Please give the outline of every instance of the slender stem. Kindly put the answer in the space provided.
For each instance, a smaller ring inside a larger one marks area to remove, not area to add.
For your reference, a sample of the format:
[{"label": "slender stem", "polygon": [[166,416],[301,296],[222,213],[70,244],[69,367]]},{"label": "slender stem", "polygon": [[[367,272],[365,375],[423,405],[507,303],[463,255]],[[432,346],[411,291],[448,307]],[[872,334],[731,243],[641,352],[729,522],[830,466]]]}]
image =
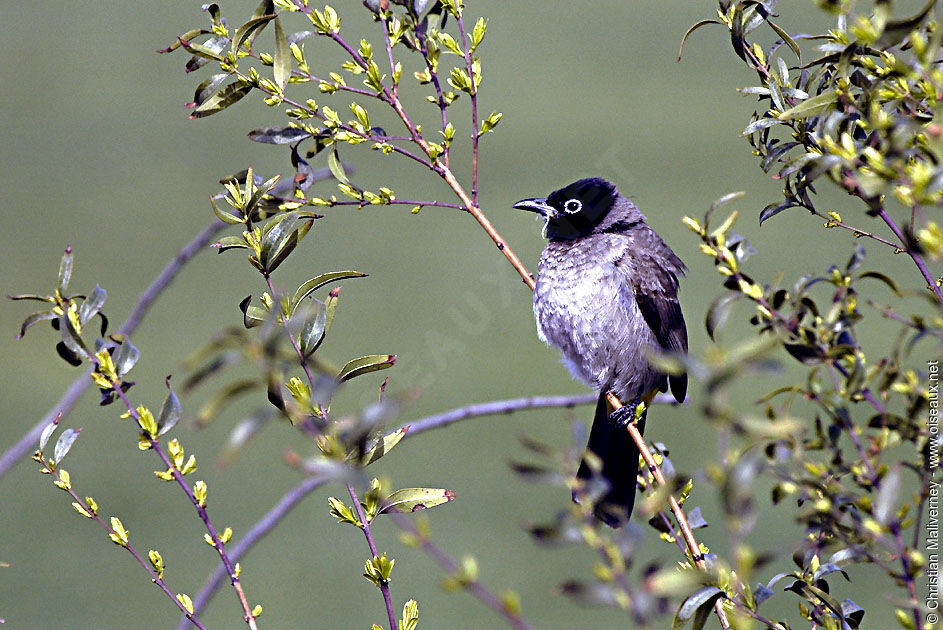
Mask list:
[{"label": "slender stem", "polygon": [[[857,425],[852,422],[849,415],[845,415],[840,418],[855,447],[859,457],[866,467],[868,478],[872,485],[877,486],[879,483],[879,478],[860,440],[860,431]],[[841,392],[842,388],[835,373],[839,371],[847,378],[847,372],[833,360],[826,363],[829,369],[829,373],[832,379],[833,388],[835,392]],[[834,416],[838,417],[828,405],[821,401],[824,409]]]},{"label": "slender stem", "polygon": [[916,591],[916,585],[912,576],[913,572],[908,551],[902,539],[900,527],[899,523],[895,522],[890,525],[892,531],[897,551],[902,568],[899,578],[905,582],[916,630],[924,630],[925,626],[923,616],[921,612],[923,608]]},{"label": "slender stem", "polygon": [[[212,242],[215,237],[227,224],[215,219],[179,251],[140,295],[129,316],[117,329],[121,334],[130,334],[136,330],[156,299],[171,283],[185,264]],[[33,451],[44,428],[60,414],[65,417],[77,403],[85,391],[92,385],[90,369],[74,380],[57,403],[26,433],[0,457],[0,479],[4,476],[18,461]]]},{"label": "slender stem", "polygon": [[[433,66],[429,57],[426,33],[417,30],[417,39],[420,45],[420,51],[425,61],[427,69],[436,92],[436,95],[441,115],[441,127],[444,134],[448,124],[447,107],[439,79],[437,71]],[[447,167],[449,164],[449,146],[445,146],[444,160]]]},{"label": "slender stem", "polygon": [[[426,536],[425,537],[405,514],[391,512],[390,516],[399,527],[416,541],[424,552],[446,572],[453,575],[461,573],[460,565],[442,549]],[[532,626],[516,611],[508,609],[498,596],[493,593],[477,579],[466,579],[461,580],[461,585],[470,592],[483,603],[505,619],[509,625],[517,630],[534,630]]]},{"label": "slender stem", "polygon": [[[929,287],[934,293],[941,304],[943,304],[943,292],[929,271],[923,259],[917,251],[908,246],[905,250],[917,266],[927,283]],[[902,243],[906,243],[907,240],[905,236],[887,212],[885,208],[881,205],[878,215],[883,220]]]},{"label": "slender stem", "polygon": [[444,427],[471,418],[490,415],[508,414],[523,410],[558,407],[567,408],[575,406],[595,403],[597,398],[596,394],[582,394],[584,395],[534,397],[500,400],[463,406],[448,411],[405,423],[399,429],[407,429],[406,436],[412,437],[427,431]]},{"label": "slender stem", "polygon": [[[149,436],[146,432],[143,434],[151,447],[164,463],[172,474],[175,481],[184,492],[197,512],[212,540],[213,545],[225,567],[244,613],[244,620],[251,630],[258,630],[254,615],[243,590],[239,579],[225,549],[224,544],[209,517],[205,507],[196,497],[181,472],[170,457],[163,449],[158,438]],[[140,416],[127,397],[121,386],[121,382],[116,382],[114,390],[123,402],[131,417],[140,428]]]},{"label": "slender stem", "polygon": [[[669,497],[669,506],[678,524],[692,560],[704,573],[708,572],[708,567],[706,562],[684,512],[677,500],[672,493]],[[667,482],[663,473],[651,453],[635,422],[627,423],[627,430],[638,448],[649,470],[660,486],[666,486]],[[721,599],[715,602],[714,609],[722,628],[726,629],[730,628]],[[619,399],[610,391],[607,395],[607,400],[615,411],[623,406]]]},{"label": "slender stem", "polygon": [[[312,492],[324,485],[328,480],[322,477],[308,477],[284,494],[280,500],[257,521],[252,526],[238,542],[232,545],[228,552],[231,561],[238,562],[265,536],[275,528],[293,508]],[[199,614],[208,604],[222,583],[227,574],[226,566],[219,564],[193,600],[194,614]],[[187,618],[182,618],[177,630],[186,630]]]},{"label": "slender stem", "polygon": [[866,237],[891,247],[899,251],[905,251],[905,249],[901,244],[893,242],[869,232],[835,219],[810,206],[802,206],[809,210],[813,214],[825,220],[831,225],[845,229],[853,232],[856,237]]},{"label": "slender stem", "polygon": [[[373,558],[380,557],[373,539],[369,520],[367,518],[362,507],[358,496],[352,485],[348,483],[347,488],[360,522],[360,527],[363,532]],[[396,614],[394,610],[388,582],[381,580],[379,587],[383,596],[390,624],[390,630],[397,630],[397,625]]]},{"label": "slender stem", "polygon": [[521,261],[504,240],[481,210],[467,194],[448,167],[442,169],[442,176],[463,203],[466,209],[475,219],[484,230],[522,278],[524,282],[532,291],[535,287],[535,281]]},{"label": "slender stem", "polygon": [[[300,365],[303,369],[307,378],[309,384],[313,391],[316,387],[314,377],[299,345],[290,329],[290,323],[286,317],[283,321],[285,330],[289,340],[298,357]],[[263,273],[266,282],[273,300],[275,300],[276,292],[274,286],[268,273]]]},{"label": "slender stem", "polygon": [[470,90],[471,110],[473,152],[472,161],[472,199],[473,205],[478,206],[479,134],[477,91],[477,83],[473,67],[472,59],[468,44],[468,40],[463,23],[462,13],[459,13],[457,19],[466,65],[466,69],[471,82]]},{"label": "slender stem", "polygon": [[[396,199],[381,205],[401,205],[438,207],[465,210],[464,206],[452,203],[435,201],[409,200],[402,200]],[[367,207],[371,205],[369,202],[340,200],[330,202],[328,207],[341,206],[354,206]]]},{"label": "slender stem", "polygon": [[395,73],[395,64],[392,49],[392,45],[389,34],[389,26],[386,12],[380,12],[380,22],[383,29],[385,46],[388,59],[390,72],[391,72],[392,92],[394,96],[398,95],[398,83],[392,78]]},{"label": "slender stem", "polygon": [[[182,627],[186,628],[191,624],[202,630],[206,630],[204,625],[196,618],[197,612],[189,613],[183,605],[176,597],[153,567],[136,551],[132,545],[128,542],[119,545],[128,551],[133,557],[148,573],[152,582],[160,588],[174,603],[183,612],[183,620]],[[114,529],[107,523],[76,493],[69,484],[64,489],[82,509],[110,535],[117,535]],[[61,477],[58,469],[50,467],[48,462],[44,460],[41,464],[51,470],[52,477],[61,483]]]}]

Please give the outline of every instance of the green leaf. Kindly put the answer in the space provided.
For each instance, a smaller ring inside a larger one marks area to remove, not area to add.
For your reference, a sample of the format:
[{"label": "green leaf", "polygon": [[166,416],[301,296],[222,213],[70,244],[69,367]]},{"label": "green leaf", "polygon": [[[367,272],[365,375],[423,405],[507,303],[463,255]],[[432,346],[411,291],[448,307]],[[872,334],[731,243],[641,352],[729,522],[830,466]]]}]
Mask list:
[{"label": "green leaf", "polygon": [[881,479],[876,498],[874,502],[873,513],[875,520],[884,525],[889,525],[895,517],[895,508],[898,504],[901,498],[901,471],[899,467],[895,467],[886,475]]},{"label": "green leaf", "polygon": [[394,492],[386,498],[379,513],[400,512],[410,512],[434,507],[455,500],[455,491],[439,488],[405,488]]},{"label": "green leaf", "polygon": [[[188,42],[181,42],[181,45],[196,58],[221,62],[225,59],[219,54],[225,46],[225,41],[220,38],[215,38],[210,40],[204,45]],[[187,64],[188,71],[194,70],[204,64],[207,61],[200,62],[195,61]]]},{"label": "green leaf", "polygon": [[236,398],[241,395],[259,388],[260,384],[259,380],[247,379],[241,379],[228,384],[212,395],[209,400],[203,404],[198,412],[195,420],[195,424],[200,427],[204,427],[211,423],[224,408]]},{"label": "green leaf", "polygon": [[28,328],[39,322],[43,321],[56,319],[57,315],[50,311],[39,311],[28,316],[23,322],[16,338],[21,340]]},{"label": "green leaf", "polygon": [[735,8],[731,21],[730,30],[730,34],[732,46],[736,54],[745,61],[747,60],[746,53],[746,43],[745,38],[746,32],[743,11],[743,3],[738,2]]},{"label": "green leaf", "polygon": [[209,116],[219,112],[239,101],[252,90],[252,85],[244,82],[241,80],[236,80],[226,85],[218,92],[199,106],[190,116],[191,119],[199,118]]},{"label": "green leaf", "polygon": [[[258,6],[249,20],[238,28],[233,36],[233,41],[231,51],[234,53],[239,50],[242,45],[251,36],[253,41],[257,34],[261,31],[268,22],[276,18],[274,10],[274,3],[270,0],[263,0]],[[246,47],[251,49],[252,42],[251,39]]]},{"label": "green leaf", "polygon": [[685,600],[679,608],[675,616],[675,619],[682,622],[692,618],[698,609],[702,606],[711,604],[718,597],[723,596],[723,591],[719,588],[715,586],[704,586],[696,591]]},{"label": "green leaf", "polygon": [[396,355],[366,355],[350,361],[341,369],[337,376],[338,382],[344,382],[364,374],[388,368],[395,364],[396,359]]},{"label": "green leaf", "polygon": [[24,300],[29,300],[38,301],[51,304],[56,304],[56,300],[50,296],[43,296],[36,294],[18,294],[16,295],[7,295],[7,298],[15,301]]},{"label": "green leaf", "polygon": [[248,135],[249,139],[257,142],[271,144],[291,144],[309,137],[310,133],[304,130],[288,126],[283,127],[266,127],[257,129],[250,131]]},{"label": "green leaf", "polygon": [[49,423],[43,430],[40,437],[39,446],[39,450],[42,451],[45,447],[49,439],[57,427],[59,422],[59,416],[54,421]]},{"label": "green leaf", "polygon": [[158,53],[169,53],[179,48],[182,44],[202,35],[211,33],[211,31],[204,29],[191,29],[191,30],[178,37],[171,45],[166,48],[157,50]]},{"label": "green leaf", "polygon": [[331,172],[338,181],[350,185],[350,180],[346,173],[343,165],[338,155],[336,148],[335,148],[328,157],[328,165]]},{"label": "green leaf", "polygon": [[54,454],[53,458],[56,463],[59,464],[69,451],[81,432],[81,429],[74,429],[71,428],[64,430],[58,439],[54,449]]},{"label": "green leaf", "polygon": [[200,106],[222,83],[230,75],[227,73],[218,73],[213,75],[199,84],[194,93],[193,101],[187,104],[186,107],[191,109]]},{"label": "green leaf", "polygon": [[921,24],[937,2],[934,0],[929,0],[918,13],[909,18],[888,21],[876,45],[885,48],[899,44],[902,41]]},{"label": "green leaf", "polygon": [[67,349],[71,351],[76,357],[80,357],[91,361],[91,356],[86,347],[84,342],[67,315],[64,314],[59,317],[59,325],[62,341]]},{"label": "green leaf", "polygon": [[721,24],[720,21],[713,19],[706,19],[698,22],[692,26],[684,33],[679,49],[677,61],[681,60],[683,53],[683,49],[687,39],[693,33],[700,28],[709,24]]},{"label": "green leaf", "polygon": [[283,91],[288,84],[291,75],[292,57],[281,22],[280,18],[275,16],[275,49],[273,69],[274,77],[276,83]]},{"label": "green leaf", "polygon": [[759,118],[748,125],[741,133],[741,137],[748,136],[756,132],[773,126],[779,124],[783,124],[783,121],[775,118]]},{"label": "green leaf", "polygon": [[[768,19],[767,22],[772,29],[780,36],[793,52],[801,64],[801,50],[793,38],[783,29]],[[787,77],[783,77],[785,81]]]},{"label": "green leaf", "polygon": [[218,249],[220,253],[229,249],[238,248],[245,249],[249,249],[249,247],[241,236],[227,236],[222,238],[213,246]]},{"label": "green leaf", "polygon": [[313,300],[310,307],[310,312],[306,312],[304,321],[299,338],[299,346],[304,356],[308,357],[317,350],[323,340],[325,334],[327,322],[327,308],[321,301]]},{"label": "green leaf", "polygon": [[239,307],[244,316],[244,326],[248,329],[256,327],[263,324],[268,315],[268,311],[260,307],[250,306],[252,295],[245,297],[240,303]]},{"label": "green leaf", "polygon": [[118,377],[122,377],[129,372],[140,358],[141,355],[140,350],[133,345],[128,338],[125,338],[114,353],[113,359]]},{"label": "green leaf", "polygon": [[896,282],[889,276],[883,273],[875,271],[867,271],[858,276],[859,279],[868,278],[873,278],[882,282],[888,286],[893,291],[895,295],[899,297],[902,295]]},{"label": "green leaf", "polygon": [[307,297],[317,289],[331,283],[344,279],[365,277],[368,275],[355,271],[338,271],[321,274],[310,279],[301,285],[296,291],[290,303],[290,307],[289,314],[293,314],[303,299]]},{"label": "green leaf", "polygon": [[408,431],[409,427],[405,426],[381,437],[373,447],[364,452],[360,459],[361,465],[365,466],[370,464],[384,456],[401,441]]},{"label": "green leaf", "polygon": [[787,121],[801,119],[821,113],[825,109],[837,101],[838,97],[838,93],[836,89],[832,89],[813,96],[805,100],[793,107],[785,110],[778,115],[778,119],[782,121]]},{"label": "green leaf", "polygon": [[738,191],[736,192],[728,193],[713,202],[705,214],[703,221],[703,225],[706,229],[709,224],[709,221],[712,215],[721,207],[732,201],[741,198],[747,194],[743,191]]},{"label": "green leaf", "polygon": [[708,310],[705,320],[705,324],[706,330],[711,340],[715,340],[715,333],[718,328],[722,327],[729,315],[732,305],[744,295],[738,292],[730,292],[720,296],[712,302]]},{"label": "green leaf", "polygon": [[272,272],[283,262],[308,231],[313,224],[313,219],[303,218],[300,213],[294,211],[275,217],[263,229],[260,261],[266,272]]},{"label": "green leaf", "polygon": [[168,390],[168,394],[163,403],[157,419],[158,431],[158,437],[163,435],[170,431],[180,420],[182,413],[181,404],[172,387],[170,381],[170,376],[165,381]]},{"label": "green leaf", "polygon": [[[225,223],[233,225],[246,223],[241,218],[233,214],[219,208],[212,197],[210,197],[211,206],[216,217]],[[241,243],[245,245],[244,241],[239,237],[230,237],[235,238]]]},{"label": "green leaf", "polygon": [[68,246],[65,251],[60,262],[58,274],[58,282],[57,287],[60,294],[64,295],[70,282],[72,274],[74,258],[72,251],[71,246]]},{"label": "green leaf", "polygon": [[98,313],[105,302],[107,297],[107,292],[97,284],[92,292],[83,302],[78,312],[79,320],[83,325]]}]

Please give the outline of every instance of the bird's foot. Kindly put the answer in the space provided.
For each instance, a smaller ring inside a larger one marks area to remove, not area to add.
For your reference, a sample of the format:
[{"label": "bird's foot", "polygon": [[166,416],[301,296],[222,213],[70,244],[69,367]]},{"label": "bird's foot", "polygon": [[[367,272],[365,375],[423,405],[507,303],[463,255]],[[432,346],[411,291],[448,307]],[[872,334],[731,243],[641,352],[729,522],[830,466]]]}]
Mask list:
[{"label": "bird's foot", "polygon": [[637,405],[632,404],[620,407],[612,412],[609,417],[611,422],[620,427],[625,427],[630,423],[634,421],[636,417],[636,409]]},{"label": "bird's foot", "polygon": [[641,393],[634,400],[613,411],[609,416],[611,421],[619,427],[625,427],[630,423],[636,420],[639,415],[644,411],[644,403],[640,410]]}]

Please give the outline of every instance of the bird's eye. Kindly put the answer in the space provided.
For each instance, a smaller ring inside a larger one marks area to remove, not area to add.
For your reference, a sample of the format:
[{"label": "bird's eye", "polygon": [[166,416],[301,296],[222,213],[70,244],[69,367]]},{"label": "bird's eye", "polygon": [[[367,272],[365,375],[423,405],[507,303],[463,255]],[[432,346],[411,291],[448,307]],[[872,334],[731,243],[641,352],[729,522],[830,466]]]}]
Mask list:
[{"label": "bird's eye", "polygon": [[582,208],[582,204],[580,200],[576,199],[569,199],[564,205],[564,212],[568,214],[574,214],[579,212]]}]

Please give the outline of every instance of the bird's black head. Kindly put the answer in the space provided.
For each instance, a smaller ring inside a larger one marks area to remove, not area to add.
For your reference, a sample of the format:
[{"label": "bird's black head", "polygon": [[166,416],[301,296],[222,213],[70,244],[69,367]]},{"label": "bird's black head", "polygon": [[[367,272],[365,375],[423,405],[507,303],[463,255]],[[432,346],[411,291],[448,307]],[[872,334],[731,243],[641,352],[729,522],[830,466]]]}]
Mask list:
[{"label": "bird's black head", "polygon": [[515,203],[512,207],[538,213],[546,219],[545,235],[551,240],[569,240],[589,235],[607,216],[618,200],[619,194],[614,184],[600,178],[589,178],[580,180],[553,192],[546,198],[525,199]]}]

